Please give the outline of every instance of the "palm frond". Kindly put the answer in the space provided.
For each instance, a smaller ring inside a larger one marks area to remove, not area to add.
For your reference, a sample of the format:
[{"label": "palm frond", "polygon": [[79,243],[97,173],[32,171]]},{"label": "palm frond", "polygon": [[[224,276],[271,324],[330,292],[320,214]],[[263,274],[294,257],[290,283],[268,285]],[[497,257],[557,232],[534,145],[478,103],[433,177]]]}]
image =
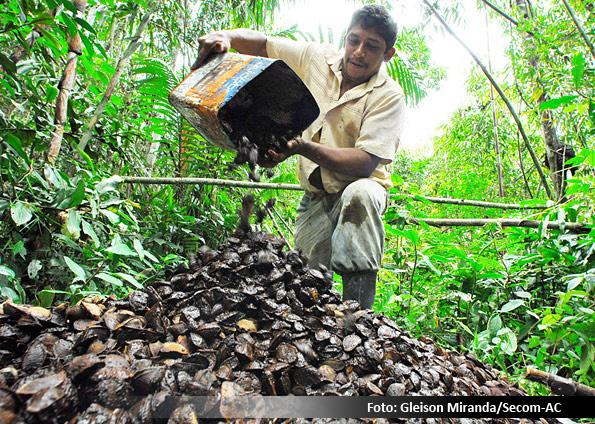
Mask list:
[{"label": "palm frond", "polygon": [[406,62],[406,61],[397,54],[395,54],[391,60],[387,64],[387,71],[390,77],[401,85],[404,91],[407,103],[411,105],[415,105],[419,103],[422,98],[426,95],[426,91],[422,87],[422,85],[414,71]]}]

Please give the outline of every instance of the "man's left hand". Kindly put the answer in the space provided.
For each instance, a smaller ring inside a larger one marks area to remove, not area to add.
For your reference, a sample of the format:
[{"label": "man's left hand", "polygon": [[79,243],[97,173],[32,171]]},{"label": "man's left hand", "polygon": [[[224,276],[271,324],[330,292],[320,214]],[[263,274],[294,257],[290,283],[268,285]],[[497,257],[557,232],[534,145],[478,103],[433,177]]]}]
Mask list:
[{"label": "man's left hand", "polygon": [[266,160],[265,158],[260,159],[258,163],[259,166],[267,168],[271,168],[277,165],[285,160],[291,156],[295,154],[299,154],[303,146],[306,142],[298,136],[297,138],[287,141],[287,149],[283,152],[278,152],[274,150],[270,149],[266,152],[270,160]]}]

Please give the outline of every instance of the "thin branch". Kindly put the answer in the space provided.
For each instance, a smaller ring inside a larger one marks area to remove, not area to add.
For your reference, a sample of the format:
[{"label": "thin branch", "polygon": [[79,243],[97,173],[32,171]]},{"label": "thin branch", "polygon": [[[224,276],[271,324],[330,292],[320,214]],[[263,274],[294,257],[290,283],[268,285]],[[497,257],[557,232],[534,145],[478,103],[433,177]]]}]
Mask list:
[{"label": "thin branch", "polygon": [[[490,219],[469,219],[415,218],[408,218],[407,223],[418,225],[422,223],[437,227],[481,227],[490,224],[495,224],[506,227],[540,228],[542,225],[549,229],[554,229],[579,233],[589,233],[591,228],[587,224],[570,222],[548,222],[520,219],[510,219],[506,218]],[[400,220],[392,220],[389,224],[397,224]]]},{"label": "thin branch", "polygon": [[540,179],[547,193],[548,198],[552,199],[553,195],[538,159],[532,147],[518,115],[507,97],[479,58],[466,44],[450,27],[446,21],[442,17],[428,1],[429,0],[421,0],[430,10],[443,26],[461,45],[469,53],[496,90],[506,105],[515,122],[539,174]]},{"label": "thin branch", "polygon": [[565,378],[543,371],[532,368],[527,368],[526,378],[530,380],[545,384],[551,388],[554,393],[567,396],[595,396],[595,389],[580,383],[575,382],[569,379]]},{"label": "thin branch", "polygon": [[588,37],[586,32],[580,23],[572,7],[567,0],[562,0],[563,3],[568,12],[575,24],[581,36],[585,42],[589,49],[594,59],[595,57],[595,50],[594,46]]},{"label": "thin branch", "polygon": [[518,22],[513,18],[509,15],[490,2],[486,0],[481,0],[481,1],[493,10],[503,17],[516,26],[518,26]]}]

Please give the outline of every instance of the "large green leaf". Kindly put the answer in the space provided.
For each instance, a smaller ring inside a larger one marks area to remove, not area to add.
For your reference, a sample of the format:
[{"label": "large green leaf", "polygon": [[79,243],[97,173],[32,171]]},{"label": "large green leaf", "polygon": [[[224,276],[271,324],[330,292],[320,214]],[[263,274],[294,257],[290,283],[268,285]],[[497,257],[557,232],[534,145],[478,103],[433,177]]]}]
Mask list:
[{"label": "large green leaf", "polygon": [[69,268],[75,275],[73,282],[80,281],[86,281],[86,274],[83,268],[67,256],[63,256],[64,260],[66,264]]},{"label": "large green leaf", "polygon": [[7,134],[5,140],[8,145],[29,165],[31,164],[30,160],[28,156],[24,150],[22,145],[21,140],[12,134]]},{"label": "large green leaf", "polygon": [[510,355],[514,354],[516,351],[518,346],[516,334],[509,328],[503,328],[496,333],[500,339],[500,347],[505,354]]},{"label": "large green leaf", "polygon": [[0,265],[0,275],[2,275],[11,278],[11,279],[16,277],[16,275],[14,271],[10,268],[4,265]]},{"label": "large green leaf", "polygon": [[123,282],[119,279],[115,277],[112,275],[102,272],[101,272],[96,275],[96,277],[115,286],[121,287],[123,286]]},{"label": "large green leaf", "polygon": [[32,210],[31,206],[21,201],[16,201],[11,207],[11,217],[18,227],[19,226],[23,225],[29,222],[33,218]]},{"label": "large green leaf", "polygon": [[96,248],[100,247],[100,241],[92,225],[88,222],[84,220],[82,220],[82,227],[83,233],[84,233],[90,237],[93,241]]},{"label": "large green leaf", "polygon": [[525,303],[525,301],[521,299],[513,299],[504,305],[500,310],[500,312],[510,312],[516,309],[521,306]]},{"label": "large green leaf", "polygon": [[573,82],[576,88],[580,88],[582,84],[583,75],[584,75],[586,61],[582,54],[579,53],[572,58],[572,63],[573,67],[572,68]]},{"label": "large green leaf", "polygon": [[68,231],[72,238],[76,240],[80,238],[81,217],[79,212],[76,210],[69,211],[66,224]]},{"label": "large green leaf", "polygon": [[573,95],[570,95],[566,96],[562,96],[558,98],[552,99],[545,102],[540,105],[540,110],[544,110],[555,109],[559,107],[567,105],[573,102],[578,96]]},{"label": "large green leaf", "polygon": [[107,252],[122,256],[138,256],[138,254],[133,250],[118,237],[115,237],[110,247],[106,249],[106,253]]}]

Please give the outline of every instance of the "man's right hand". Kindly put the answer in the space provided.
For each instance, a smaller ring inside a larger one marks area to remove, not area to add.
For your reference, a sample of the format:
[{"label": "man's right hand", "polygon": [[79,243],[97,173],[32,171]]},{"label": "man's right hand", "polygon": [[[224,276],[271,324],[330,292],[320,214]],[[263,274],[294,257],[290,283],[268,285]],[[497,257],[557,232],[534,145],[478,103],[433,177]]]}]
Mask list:
[{"label": "man's right hand", "polygon": [[210,33],[198,39],[199,47],[198,56],[191,68],[193,70],[201,66],[210,55],[214,53],[226,53],[231,47],[231,37],[224,30],[223,31]]}]

